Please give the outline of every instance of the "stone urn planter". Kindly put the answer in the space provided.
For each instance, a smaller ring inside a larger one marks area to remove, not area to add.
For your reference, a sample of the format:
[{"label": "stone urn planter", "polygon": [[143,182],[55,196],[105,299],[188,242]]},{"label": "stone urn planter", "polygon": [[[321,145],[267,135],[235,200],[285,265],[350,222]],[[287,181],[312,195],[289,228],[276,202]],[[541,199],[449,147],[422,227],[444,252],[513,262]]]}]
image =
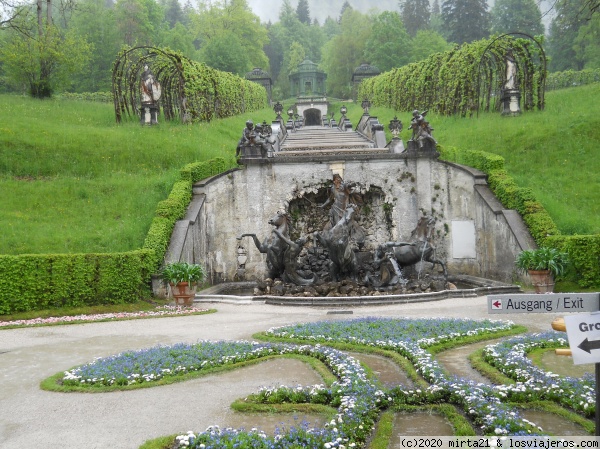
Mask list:
[{"label": "stone urn planter", "polygon": [[562,276],[568,262],[567,254],[562,252],[555,248],[543,247],[537,249],[522,251],[517,257],[515,263],[517,269],[528,274],[537,293],[551,293],[554,289],[554,282],[557,277]]},{"label": "stone urn planter", "polygon": [[203,267],[197,264],[192,264],[185,262],[177,262],[164,265],[161,273],[163,280],[167,282],[171,288],[171,293],[175,301],[176,305],[183,306],[192,306],[197,287],[205,278],[205,273]]},{"label": "stone urn planter", "polygon": [[172,295],[175,300],[175,304],[179,306],[184,306],[188,307],[193,305],[193,303],[197,288],[197,283],[180,282],[176,284],[170,284],[171,290]]},{"label": "stone urn planter", "polygon": [[553,292],[554,288],[554,279],[552,274],[550,270],[528,270],[528,274],[531,279],[533,285],[536,293],[549,293]]}]

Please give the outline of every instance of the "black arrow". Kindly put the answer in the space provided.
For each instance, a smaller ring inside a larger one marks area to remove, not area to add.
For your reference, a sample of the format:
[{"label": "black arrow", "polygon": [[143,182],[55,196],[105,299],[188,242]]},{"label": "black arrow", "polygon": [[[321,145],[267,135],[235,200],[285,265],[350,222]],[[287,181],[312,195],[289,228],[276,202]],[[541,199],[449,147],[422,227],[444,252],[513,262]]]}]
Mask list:
[{"label": "black arrow", "polygon": [[578,345],[578,349],[579,348],[591,354],[591,350],[596,349],[600,349],[600,340],[597,340],[589,341],[587,337],[586,338],[583,342]]}]

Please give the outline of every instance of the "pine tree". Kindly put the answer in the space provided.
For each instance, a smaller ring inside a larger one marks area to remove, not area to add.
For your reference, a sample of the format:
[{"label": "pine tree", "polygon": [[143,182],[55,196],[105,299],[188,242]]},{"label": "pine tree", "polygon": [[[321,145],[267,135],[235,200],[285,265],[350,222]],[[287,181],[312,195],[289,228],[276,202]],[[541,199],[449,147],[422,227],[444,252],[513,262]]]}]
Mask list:
[{"label": "pine tree", "polygon": [[442,20],[450,42],[461,44],[470,42],[484,38],[489,35],[489,14],[486,0],[444,0],[442,6]]},{"label": "pine tree", "polygon": [[521,32],[536,36],[544,33],[544,27],[541,20],[541,12],[535,0],[496,0],[491,12],[492,33],[500,34],[510,32]]},{"label": "pine tree", "polygon": [[423,30],[429,28],[430,16],[431,15],[430,10],[429,0],[401,0],[399,4],[402,20],[404,23],[405,28],[409,35],[414,37],[419,30]]},{"label": "pine tree", "polygon": [[341,8],[340,15],[338,21],[338,23],[341,23],[342,19],[343,16],[346,10],[348,9],[352,10],[353,9],[349,2],[347,1],[345,1]]},{"label": "pine tree", "polygon": [[310,12],[309,7],[308,0],[299,0],[296,11],[296,14],[300,22],[307,24],[311,24]]}]

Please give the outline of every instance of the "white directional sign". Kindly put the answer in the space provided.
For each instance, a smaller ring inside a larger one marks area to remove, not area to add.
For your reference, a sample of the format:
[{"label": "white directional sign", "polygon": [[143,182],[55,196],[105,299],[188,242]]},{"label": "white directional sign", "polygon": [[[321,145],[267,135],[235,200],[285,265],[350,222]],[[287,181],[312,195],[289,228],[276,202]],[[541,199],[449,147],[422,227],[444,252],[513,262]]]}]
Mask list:
[{"label": "white directional sign", "polygon": [[572,354],[574,364],[600,363],[600,312],[593,312],[593,313],[570,315],[564,317],[569,343]]},{"label": "white directional sign", "polygon": [[600,310],[600,293],[562,293],[538,294],[526,294],[516,293],[513,294],[488,295],[488,313],[492,314],[499,313],[560,313],[591,312]]}]

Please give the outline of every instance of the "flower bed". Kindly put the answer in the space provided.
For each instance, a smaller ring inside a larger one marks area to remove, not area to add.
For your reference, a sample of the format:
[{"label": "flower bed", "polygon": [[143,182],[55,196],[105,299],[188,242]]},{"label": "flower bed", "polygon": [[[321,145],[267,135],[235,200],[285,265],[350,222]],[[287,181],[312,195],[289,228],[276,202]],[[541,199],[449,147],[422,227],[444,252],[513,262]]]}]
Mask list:
[{"label": "flower bed", "polygon": [[[514,385],[487,385],[448,375],[437,362],[428,348],[438,344],[496,334],[509,330],[514,326],[511,322],[444,319],[390,319],[368,318],[355,320],[309,323],[270,329],[266,335],[295,342],[304,341],[309,344],[204,341],[191,345],[160,346],[141,351],[129,352],[97,360],[64,373],[62,381],[65,385],[93,388],[97,385],[134,385],[271,356],[289,354],[305,355],[319,359],[334,373],[338,380],[331,385],[265,387],[252,397],[254,401],[271,404],[288,402],[322,404],[337,408],[337,415],[321,430],[302,426],[284,430],[271,437],[259,431],[240,431],[212,426],[202,433],[189,432],[177,438],[180,447],[209,448],[250,447],[259,448],[315,447],[338,448],[362,447],[382,410],[395,406],[449,403],[459,406],[484,435],[534,435],[544,431],[522,417],[510,402],[525,402],[538,399],[549,399],[577,410],[586,416],[593,414],[593,380],[562,378],[535,367],[525,356],[526,352],[536,347],[563,346],[567,343],[555,333],[529,335],[510,339],[485,349],[485,359],[518,383]],[[359,363],[349,355],[325,345],[336,343],[363,345],[394,351],[407,358],[430,385],[422,389],[384,388],[367,375]]]},{"label": "flower bed", "polygon": [[177,306],[162,306],[150,311],[130,312],[108,313],[89,315],[62,316],[58,317],[39,318],[24,320],[0,321],[0,328],[7,327],[52,325],[61,324],[91,322],[132,319],[150,318],[186,315],[204,313],[208,312],[208,309],[202,309],[193,307],[185,308]]}]

